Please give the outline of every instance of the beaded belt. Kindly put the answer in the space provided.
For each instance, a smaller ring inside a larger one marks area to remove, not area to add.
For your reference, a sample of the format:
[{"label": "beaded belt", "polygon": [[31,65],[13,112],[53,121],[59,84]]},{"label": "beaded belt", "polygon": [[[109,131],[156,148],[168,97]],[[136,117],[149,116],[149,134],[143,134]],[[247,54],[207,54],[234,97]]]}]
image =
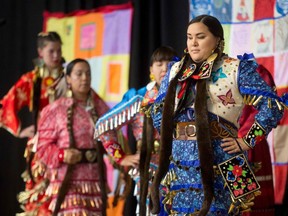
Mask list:
[{"label": "beaded belt", "polygon": [[[216,121],[212,121],[209,123],[211,139],[221,139],[231,137],[237,137],[237,129],[232,125],[227,122],[219,121],[221,122]],[[195,140],[197,139],[196,134],[196,126],[194,121],[190,121],[192,122],[178,122],[176,125],[174,132],[174,139],[179,140]]]}]

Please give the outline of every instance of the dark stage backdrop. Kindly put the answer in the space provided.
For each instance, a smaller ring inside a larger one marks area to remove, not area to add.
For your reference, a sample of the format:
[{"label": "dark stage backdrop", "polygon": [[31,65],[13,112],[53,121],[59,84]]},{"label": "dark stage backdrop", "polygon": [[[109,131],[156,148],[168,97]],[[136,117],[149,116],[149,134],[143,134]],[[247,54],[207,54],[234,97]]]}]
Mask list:
[{"label": "dark stage backdrop", "polygon": [[[18,0],[0,0],[0,7],[0,94],[0,98],[2,98],[23,73],[33,69],[32,63],[32,59],[37,57],[36,46],[36,34],[42,30],[42,25],[43,21],[42,14],[45,9],[51,12],[63,11],[61,12],[70,12],[79,9],[90,9],[106,5],[127,3],[127,0]],[[186,34],[186,28],[189,18],[189,5],[188,0],[133,0],[134,10],[131,47],[131,59],[129,83],[129,87],[140,88],[149,82],[149,60],[150,56],[154,50],[161,45],[168,45],[175,48],[180,56],[185,48]],[[27,140],[15,138],[6,131],[0,128],[0,216],[12,216],[21,211],[15,196],[24,189],[24,185],[20,176],[25,168],[25,161],[23,157],[25,147]],[[31,121],[27,110],[23,110],[20,114],[23,123],[23,127],[30,125]],[[126,208],[125,215],[133,215],[133,201],[131,205]],[[2,18],[4,18],[6,23],[4,25]]]}]

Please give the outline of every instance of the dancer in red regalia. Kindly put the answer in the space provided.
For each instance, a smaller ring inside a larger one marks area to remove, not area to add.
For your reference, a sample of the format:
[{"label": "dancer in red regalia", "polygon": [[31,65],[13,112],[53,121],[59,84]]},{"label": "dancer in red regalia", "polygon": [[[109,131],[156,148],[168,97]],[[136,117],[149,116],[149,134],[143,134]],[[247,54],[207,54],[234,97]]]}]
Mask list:
[{"label": "dancer in red regalia", "polygon": [[[27,160],[28,168],[22,175],[23,178],[26,183],[25,191],[18,197],[23,209],[32,212],[37,208],[37,203],[39,203],[43,194],[43,190],[46,186],[46,181],[43,180],[44,167],[39,162],[36,155],[32,152],[33,142],[32,136],[33,138],[36,128],[39,114],[42,109],[51,102],[55,100],[61,93],[61,88],[56,87],[63,75],[63,69],[62,65],[64,61],[62,57],[62,42],[58,33],[54,32],[40,32],[37,37],[37,49],[39,57],[33,60],[34,66],[33,70],[22,75],[0,102],[0,127],[4,128],[16,137],[23,138],[29,138],[25,154]],[[17,114],[25,107],[28,107],[33,114],[33,125],[23,129],[21,127],[21,122]]]}]

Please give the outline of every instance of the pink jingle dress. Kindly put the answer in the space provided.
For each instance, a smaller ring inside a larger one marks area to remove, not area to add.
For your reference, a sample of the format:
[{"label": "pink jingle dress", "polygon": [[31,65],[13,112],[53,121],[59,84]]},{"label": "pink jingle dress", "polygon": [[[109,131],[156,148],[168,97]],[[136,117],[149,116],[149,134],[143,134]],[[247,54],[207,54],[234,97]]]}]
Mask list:
[{"label": "pink jingle dress", "polygon": [[[94,138],[94,124],[91,113],[87,108],[71,98],[61,98],[45,108],[39,121],[38,136],[37,152],[40,159],[47,167],[46,175],[50,182],[45,195],[46,197],[50,197],[48,208],[51,213],[54,210],[59,189],[65,176],[68,165],[59,158],[64,149],[69,148],[70,143],[69,138],[69,132],[67,128],[67,110],[74,102],[73,115],[73,129],[75,144],[77,149],[83,151],[92,149],[96,149]],[[75,215],[101,215],[101,208],[102,204],[100,183],[99,178],[99,169],[97,161],[95,162],[84,162],[77,163],[74,167],[72,176],[70,180],[69,187],[58,215],[64,216]],[[124,155],[120,145],[117,143],[116,134],[112,131],[100,137],[103,145],[107,152],[115,158],[116,162],[120,162]],[[96,113],[100,116],[107,110],[107,106],[97,94],[93,93],[92,96]]]}]

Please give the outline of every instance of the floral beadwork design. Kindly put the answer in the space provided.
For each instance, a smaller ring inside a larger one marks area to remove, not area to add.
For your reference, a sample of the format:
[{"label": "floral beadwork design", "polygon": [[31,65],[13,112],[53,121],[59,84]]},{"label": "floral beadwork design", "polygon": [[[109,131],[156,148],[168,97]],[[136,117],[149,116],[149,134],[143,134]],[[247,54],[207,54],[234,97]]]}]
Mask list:
[{"label": "floral beadwork design", "polygon": [[218,167],[220,170],[221,174],[225,180],[226,184],[228,187],[232,195],[235,199],[240,198],[254,191],[259,189],[260,187],[257,181],[256,180],[254,175],[250,168],[246,159],[245,158],[244,154],[241,154],[219,164]]},{"label": "floral beadwork design", "polygon": [[251,148],[253,148],[256,144],[261,142],[264,138],[265,140],[265,134],[266,134],[264,129],[256,122],[251,126],[251,127],[245,138],[243,139],[247,145]]}]

